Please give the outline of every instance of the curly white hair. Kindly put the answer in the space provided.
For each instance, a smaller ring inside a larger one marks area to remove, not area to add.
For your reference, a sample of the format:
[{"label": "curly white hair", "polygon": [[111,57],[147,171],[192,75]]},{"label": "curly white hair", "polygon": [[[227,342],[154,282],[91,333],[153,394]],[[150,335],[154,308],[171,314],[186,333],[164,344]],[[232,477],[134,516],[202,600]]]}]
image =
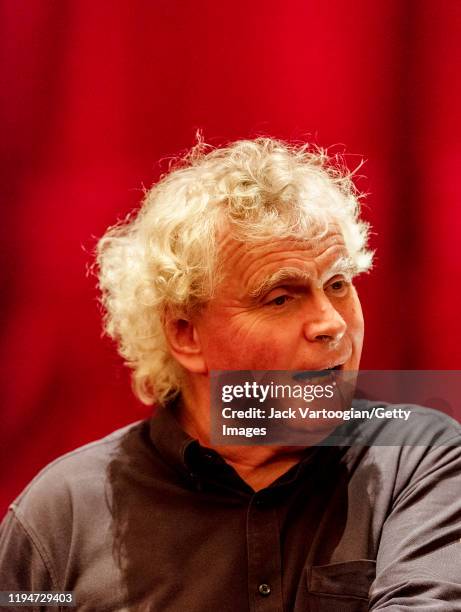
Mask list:
[{"label": "curly white hair", "polygon": [[133,371],[133,390],[143,403],[165,403],[180,391],[183,370],[169,352],[163,328],[163,320],[166,307],[175,307],[185,315],[211,298],[220,279],[218,234],[225,230],[238,240],[249,242],[291,236],[322,237],[332,219],[340,225],[349,254],[358,273],[371,267],[373,254],[367,247],[369,226],[359,218],[361,197],[353,184],[351,174],[337,157],[331,159],[324,150],[306,145],[299,146],[268,138],[258,138],[254,140],[241,140],[219,149],[200,142],[168,173],[148,191],[138,212],[108,230],[98,243],[97,256],[99,282],[105,314],[105,332],[118,342],[119,351]]}]

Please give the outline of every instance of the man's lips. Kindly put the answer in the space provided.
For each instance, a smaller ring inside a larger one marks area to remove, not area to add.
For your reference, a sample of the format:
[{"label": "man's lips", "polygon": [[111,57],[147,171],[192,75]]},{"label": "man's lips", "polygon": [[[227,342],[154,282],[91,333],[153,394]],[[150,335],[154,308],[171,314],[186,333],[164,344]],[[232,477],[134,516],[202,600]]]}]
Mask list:
[{"label": "man's lips", "polygon": [[337,371],[342,371],[344,364],[343,362],[336,365],[332,366],[317,368],[313,368],[309,370],[300,371],[293,376],[293,380],[302,380],[330,376],[332,372]]}]

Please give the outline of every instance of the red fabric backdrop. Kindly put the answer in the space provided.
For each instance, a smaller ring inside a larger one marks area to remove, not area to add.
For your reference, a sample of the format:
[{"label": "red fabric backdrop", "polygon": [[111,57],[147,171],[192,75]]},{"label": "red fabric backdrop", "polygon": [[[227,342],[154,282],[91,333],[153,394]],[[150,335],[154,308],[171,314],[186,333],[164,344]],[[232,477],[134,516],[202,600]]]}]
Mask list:
[{"label": "red fabric backdrop", "polygon": [[[362,366],[372,369],[458,369],[460,365],[460,182],[461,4],[458,0],[367,0],[216,2],[210,0],[180,1],[5,0],[0,7],[2,230],[2,369],[0,513],[39,468],[58,455],[148,413],[130,394],[129,376],[108,340],[102,340],[94,279],[85,274],[97,236],[139,202],[143,185],[149,186],[166,166],[156,162],[191,146],[198,127],[213,144],[262,134],[296,140],[311,139],[321,145],[339,144],[367,159],[359,186],[370,193],[365,214],[375,228],[372,243],[377,250],[375,271],[358,282],[368,325]],[[351,167],[360,159],[350,156]]]}]

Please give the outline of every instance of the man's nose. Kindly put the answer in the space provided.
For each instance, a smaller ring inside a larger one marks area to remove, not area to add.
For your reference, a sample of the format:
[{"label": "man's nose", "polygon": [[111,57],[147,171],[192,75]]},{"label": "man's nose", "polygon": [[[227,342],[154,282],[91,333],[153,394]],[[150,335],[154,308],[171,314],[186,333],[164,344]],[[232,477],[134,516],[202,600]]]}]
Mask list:
[{"label": "man's nose", "polygon": [[322,290],[312,297],[306,313],[306,319],[304,323],[304,334],[307,340],[311,342],[326,341],[338,341],[343,337],[347,329],[347,325],[343,318]]}]

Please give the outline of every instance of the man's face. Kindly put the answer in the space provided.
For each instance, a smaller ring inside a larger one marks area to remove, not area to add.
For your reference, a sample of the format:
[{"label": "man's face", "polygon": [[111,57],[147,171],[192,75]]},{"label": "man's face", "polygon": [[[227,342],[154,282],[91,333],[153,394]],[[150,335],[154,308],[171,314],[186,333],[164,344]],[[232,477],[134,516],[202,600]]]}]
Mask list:
[{"label": "man's face", "polygon": [[243,244],[226,237],[221,242],[221,254],[225,278],[216,291],[215,295],[202,309],[194,321],[208,370],[320,370],[339,366],[343,370],[358,370],[364,331],[362,311],[356,291],[350,281],[350,262],[341,231],[337,225],[331,224],[328,234],[318,241],[295,238],[275,238],[269,241],[251,245]]}]

